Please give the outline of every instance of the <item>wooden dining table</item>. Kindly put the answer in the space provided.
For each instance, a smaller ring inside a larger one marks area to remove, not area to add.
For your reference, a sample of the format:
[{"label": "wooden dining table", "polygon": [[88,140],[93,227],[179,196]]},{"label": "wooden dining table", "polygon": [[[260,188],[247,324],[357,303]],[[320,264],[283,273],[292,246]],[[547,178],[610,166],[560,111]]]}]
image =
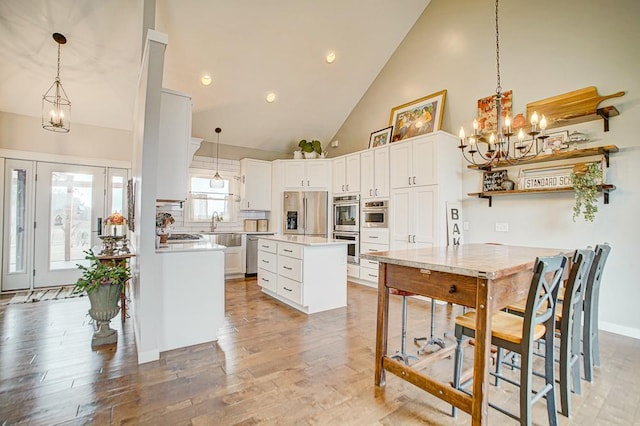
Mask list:
[{"label": "wooden dining table", "polygon": [[[559,254],[570,255],[572,250],[489,244],[467,244],[454,246],[412,249],[361,254],[362,258],[379,262],[375,367],[375,386],[385,386],[385,370],[470,414],[474,425],[488,425],[488,394],[491,339],[491,314],[509,304],[525,298],[531,282],[533,266],[537,257],[551,256]],[[408,365],[387,356],[388,321],[389,315],[389,287],[472,308],[477,311],[473,371],[473,382],[471,396]]]}]

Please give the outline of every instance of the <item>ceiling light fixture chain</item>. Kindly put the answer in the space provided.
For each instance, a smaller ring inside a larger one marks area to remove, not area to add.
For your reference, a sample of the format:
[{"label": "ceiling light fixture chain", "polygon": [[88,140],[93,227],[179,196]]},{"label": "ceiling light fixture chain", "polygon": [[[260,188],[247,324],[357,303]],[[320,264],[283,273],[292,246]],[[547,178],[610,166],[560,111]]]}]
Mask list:
[{"label": "ceiling light fixture chain", "polygon": [[70,110],[71,104],[60,80],[61,48],[61,44],[66,44],[67,40],[65,36],[59,33],[55,33],[51,36],[58,45],[57,58],[57,70],[56,77],[53,83],[42,98],[42,127],[50,131],[67,133],[70,129]]},{"label": "ceiling light fixture chain", "polygon": [[[536,112],[531,117],[531,129],[528,133],[531,137],[531,141],[525,142],[524,125],[521,126],[517,135],[517,141],[512,144],[510,138],[514,135],[510,118],[507,113],[503,123],[502,113],[504,96],[502,92],[500,68],[500,42],[499,19],[499,0],[495,0],[496,89],[493,105],[495,110],[496,124],[495,133],[484,134],[477,119],[473,120],[473,133],[467,138],[462,126],[459,133],[460,143],[459,148],[465,160],[470,163],[483,169],[491,169],[492,167],[513,165],[536,157],[541,151],[545,140],[548,136],[544,133],[547,125],[544,115],[539,121]],[[486,144],[486,148],[480,149],[480,143]]]}]

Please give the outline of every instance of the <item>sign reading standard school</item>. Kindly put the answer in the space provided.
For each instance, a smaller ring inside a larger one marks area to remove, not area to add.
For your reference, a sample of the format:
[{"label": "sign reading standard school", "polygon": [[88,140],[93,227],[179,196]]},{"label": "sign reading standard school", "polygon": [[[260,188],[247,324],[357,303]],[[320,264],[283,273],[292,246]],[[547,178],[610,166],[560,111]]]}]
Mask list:
[{"label": "sign reading standard school", "polygon": [[569,173],[565,174],[559,175],[543,175],[532,177],[524,177],[520,179],[519,185],[519,189],[524,190],[547,189],[572,187],[571,181]]}]

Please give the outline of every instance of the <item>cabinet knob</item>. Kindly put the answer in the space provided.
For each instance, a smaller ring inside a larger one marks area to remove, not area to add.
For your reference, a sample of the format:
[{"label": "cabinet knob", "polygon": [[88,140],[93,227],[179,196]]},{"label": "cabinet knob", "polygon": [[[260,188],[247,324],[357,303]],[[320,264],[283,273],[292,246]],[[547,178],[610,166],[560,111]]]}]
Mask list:
[{"label": "cabinet knob", "polygon": [[456,287],[455,285],[451,285],[448,291],[448,293],[452,294],[456,292]]}]

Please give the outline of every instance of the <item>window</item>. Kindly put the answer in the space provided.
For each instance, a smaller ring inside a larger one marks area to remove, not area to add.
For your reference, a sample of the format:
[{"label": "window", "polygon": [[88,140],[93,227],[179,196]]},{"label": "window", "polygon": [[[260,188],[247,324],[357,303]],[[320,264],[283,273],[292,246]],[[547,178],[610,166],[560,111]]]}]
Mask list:
[{"label": "window", "polygon": [[215,211],[224,222],[232,222],[236,221],[234,194],[236,183],[232,176],[226,174],[220,171],[223,180],[213,180],[213,174],[205,174],[201,173],[193,173],[189,175],[189,192],[187,202],[187,221],[192,222],[209,222]]}]

